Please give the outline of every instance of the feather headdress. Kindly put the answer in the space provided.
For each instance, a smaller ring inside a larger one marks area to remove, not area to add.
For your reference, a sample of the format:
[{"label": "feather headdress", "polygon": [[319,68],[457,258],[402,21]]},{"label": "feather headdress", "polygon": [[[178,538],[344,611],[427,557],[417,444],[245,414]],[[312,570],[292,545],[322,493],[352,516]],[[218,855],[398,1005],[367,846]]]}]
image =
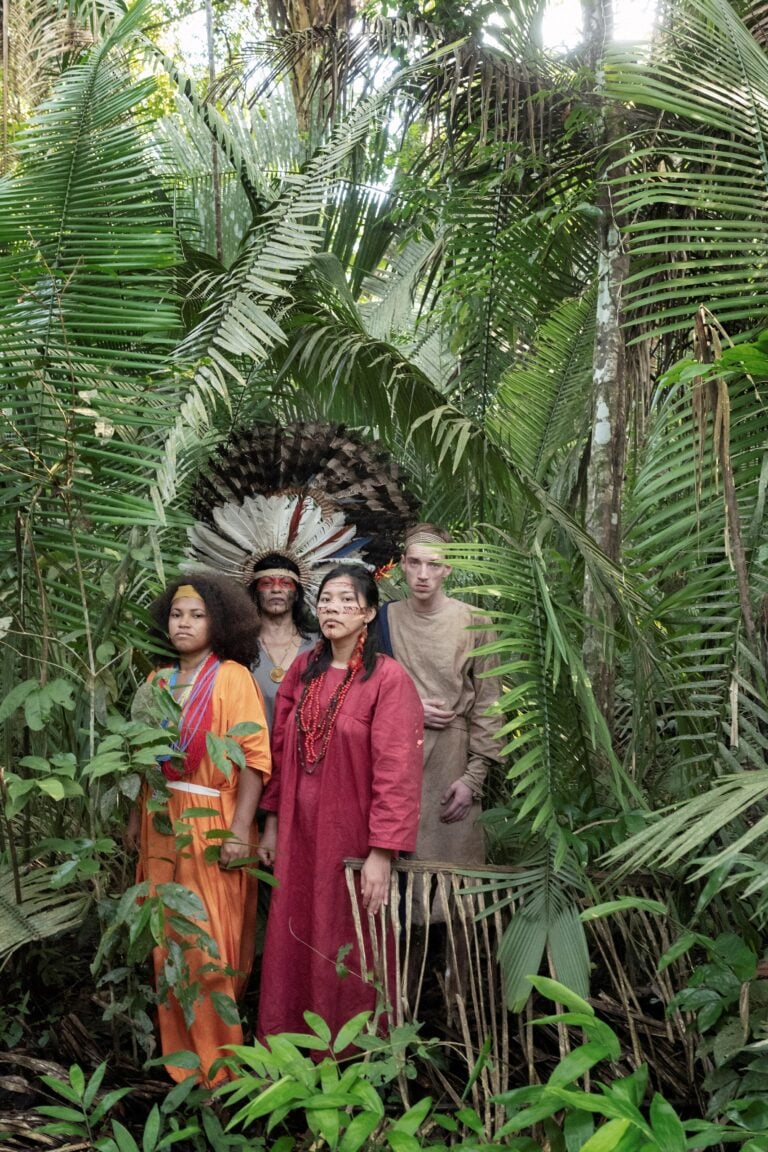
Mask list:
[{"label": "feather headdress", "polygon": [[191,561],[228,574],[248,585],[254,580],[254,569],[264,557],[275,553],[285,557],[298,567],[300,581],[312,606],[324,572],[340,562],[366,563],[370,567],[380,567],[395,557],[406,526],[416,518],[417,501],[404,485],[397,465],[377,441],[367,443],[338,425],[302,423],[281,428],[264,424],[236,434],[223,446],[198,484],[195,507],[198,522],[188,531],[191,547],[187,555]]}]

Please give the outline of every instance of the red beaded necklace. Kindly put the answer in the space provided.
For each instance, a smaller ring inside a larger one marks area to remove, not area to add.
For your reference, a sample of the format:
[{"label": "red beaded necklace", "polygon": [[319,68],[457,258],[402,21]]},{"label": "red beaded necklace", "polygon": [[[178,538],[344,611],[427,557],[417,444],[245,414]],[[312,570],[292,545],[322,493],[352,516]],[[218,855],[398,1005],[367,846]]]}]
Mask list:
[{"label": "red beaded necklace", "polygon": [[305,685],[297,707],[297,738],[300,764],[306,773],[312,774],[317,766],[324,758],[335,726],[336,720],[355,677],[362,664],[362,650],[368,629],[362,629],[343,679],[333,693],[326,707],[321,709],[320,701],[327,674],[327,669]]}]

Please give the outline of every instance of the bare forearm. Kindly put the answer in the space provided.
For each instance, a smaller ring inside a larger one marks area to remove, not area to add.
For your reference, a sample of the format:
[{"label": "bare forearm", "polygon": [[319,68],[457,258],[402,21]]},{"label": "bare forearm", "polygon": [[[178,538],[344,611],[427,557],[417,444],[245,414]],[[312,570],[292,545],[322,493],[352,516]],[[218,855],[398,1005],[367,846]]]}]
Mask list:
[{"label": "bare forearm", "polygon": [[237,802],[230,830],[247,834],[253,824],[263,788],[263,778],[260,772],[245,768],[241,773],[239,781]]},{"label": "bare forearm", "polygon": [[130,812],[124,835],[124,842],[128,851],[136,851],[139,846],[141,830],[141,813],[138,805],[134,805]]},{"label": "bare forearm", "polygon": [[246,769],[241,772],[238,789],[238,797],[234,814],[229,830],[231,834],[221,845],[219,860],[222,866],[227,867],[251,855],[251,843],[254,820],[263,785],[261,773],[250,769]]},{"label": "bare forearm", "polygon": [[258,849],[258,857],[265,866],[270,867],[274,866],[277,841],[277,817],[276,813],[270,812],[267,816],[263,832]]}]

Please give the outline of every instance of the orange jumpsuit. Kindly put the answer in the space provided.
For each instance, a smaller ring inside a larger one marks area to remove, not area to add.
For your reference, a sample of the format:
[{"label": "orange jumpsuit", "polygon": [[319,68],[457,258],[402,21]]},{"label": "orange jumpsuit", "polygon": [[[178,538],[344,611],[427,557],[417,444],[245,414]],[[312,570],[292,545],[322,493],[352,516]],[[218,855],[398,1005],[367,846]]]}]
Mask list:
[{"label": "orange jumpsuit", "polygon": [[[233,764],[229,780],[205,754],[191,783],[215,791],[215,796],[169,789],[167,815],[177,832],[180,824],[186,841],[179,846],[174,835],[163,834],[155,825],[154,815],[142,804],[140,850],[136,882],[149,881],[152,895],[157,884],[173,882],[183,885],[200,897],[209,918],[198,923],[218,943],[219,955],[216,959],[200,947],[190,946],[183,951],[191,982],[200,982],[200,997],[194,1005],[194,1021],[188,1028],[181,1005],[172,993],[157,1007],[162,1054],[191,1049],[200,1058],[198,1077],[207,1085],[227,1077],[223,1070],[209,1077],[210,1065],[223,1054],[222,1046],[243,1043],[241,1024],[226,1024],[215,1007],[212,993],[221,993],[237,1002],[245,988],[253,961],[256,927],[256,881],[247,868],[223,870],[203,856],[206,848],[223,843],[220,839],[205,837],[212,830],[229,829],[237,804],[239,769]],[[260,732],[237,738],[245,755],[247,770],[259,771],[266,780],[271,770],[268,733],[261,694],[250,673],[243,665],[223,660],[217,672],[212,695],[212,721],[210,731],[223,737],[234,725],[248,721],[261,724]],[[155,947],[153,954],[156,981],[161,976],[168,949]],[[172,1078],[179,1081],[190,1075],[190,1070],[170,1064],[165,1067]],[[211,816],[182,817],[185,810],[212,808]],[[233,971],[200,971],[205,965],[213,965]],[[251,840],[254,854],[258,836],[254,822]]]}]

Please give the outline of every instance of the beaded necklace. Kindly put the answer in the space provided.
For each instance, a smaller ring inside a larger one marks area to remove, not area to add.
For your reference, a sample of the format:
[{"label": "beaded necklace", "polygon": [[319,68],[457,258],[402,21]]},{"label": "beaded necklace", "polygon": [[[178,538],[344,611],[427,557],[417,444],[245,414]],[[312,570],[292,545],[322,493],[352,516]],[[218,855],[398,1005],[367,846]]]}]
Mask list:
[{"label": "beaded necklace", "polygon": [[305,684],[296,712],[297,739],[299,760],[304,771],[308,774],[314,773],[316,767],[324,758],[340,711],[354,679],[362,664],[362,651],[366,629],[360,636],[343,678],[333,693],[326,707],[321,709],[320,701],[327,674],[327,669]]}]

